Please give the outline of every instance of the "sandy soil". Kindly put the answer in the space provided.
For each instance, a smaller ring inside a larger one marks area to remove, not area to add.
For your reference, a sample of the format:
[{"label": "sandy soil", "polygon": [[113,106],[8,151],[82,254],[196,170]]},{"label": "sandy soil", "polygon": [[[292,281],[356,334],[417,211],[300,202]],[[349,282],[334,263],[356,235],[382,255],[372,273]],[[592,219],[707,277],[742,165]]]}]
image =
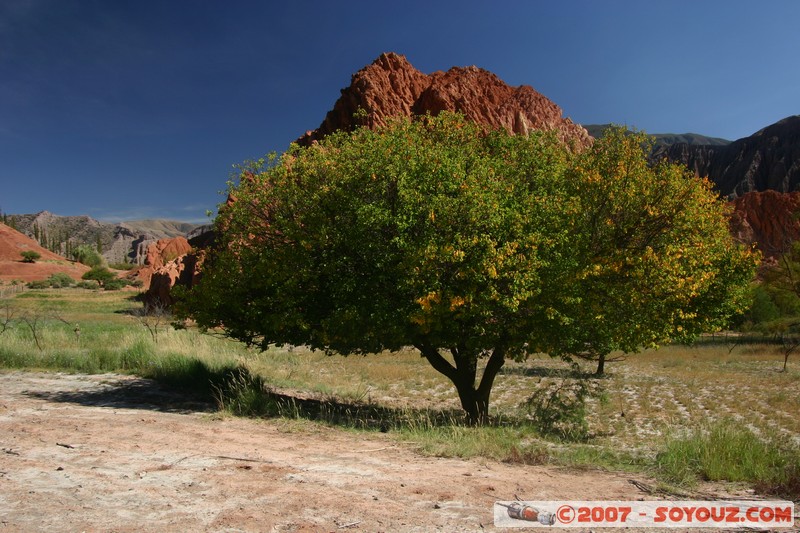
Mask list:
[{"label": "sandy soil", "polygon": [[422,457],[390,435],[351,433],[333,428],[287,422],[240,419],[215,415],[213,406],[183,398],[148,380],[116,375],[72,375],[18,373],[0,373],[0,531],[493,531],[493,501],[519,498],[526,500],[625,500],[647,498],[626,476],[597,472],[571,472],[552,468],[503,464],[491,461]]}]

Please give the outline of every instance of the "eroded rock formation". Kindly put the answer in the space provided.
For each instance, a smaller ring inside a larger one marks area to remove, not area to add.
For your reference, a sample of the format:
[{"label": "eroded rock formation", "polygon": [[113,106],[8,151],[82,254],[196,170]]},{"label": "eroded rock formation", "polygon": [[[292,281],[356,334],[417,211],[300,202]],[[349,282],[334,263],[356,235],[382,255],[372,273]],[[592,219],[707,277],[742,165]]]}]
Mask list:
[{"label": "eroded rock formation", "polygon": [[144,296],[145,308],[168,307],[174,303],[171,293],[172,288],[178,285],[192,287],[199,281],[200,269],[204,256],[204,251],[196,253],[188,253],[168,262],[154,271],[150,279],[149,287]]},{"label": "eroded rock formation", "polygon": [[800,115],[789,117],[767,127],[750,136],[733,142],[725,146],[695,145],[680,143],[662,147],[654,153],[654,158],[666,157],[671,160],[685,164],[699,175],[707,177],[714,183],[721,194],[734,198],[752,191],[761,191],[772,190],[780,192],[789,192],[800,190]]},{"label": "eroded rock formation", "polygon": [[781,193],[776,191],[769,190],[761,192],[749,192],[733,200],[733,211],[730,222],[731,231],[735,238],[746,245],[755,244],[762,253],[766,259],[772,259],[786,252],[792,241],[800,237],[800,223],[796,217],[800,212],[800,192]]},{"label": "eroded rock formation", "polygon": [[434,114],[445,110],[463,113],[467,119],[492,128],[503,128],[512,133],[527,134],[530,130],[555,129],[561,138],[586,146],[592,139],[583,127],[562,116],[562,110],[554,103],[527,85],[512,88],[491,72],[475,67],[454,67],[446,72],[437,72],[427,75],[414,68],[403,55],[386,52],[369,65],[353,75],[350,86],[341,91],[341,95],[318,129],[304,134],[297,142],[302,145],[307,145],[337,130],[351,130],[360,125],[374,127],[385,125],[389,117]]},{"label": "eroded rock formation", "polygon": [[143,266],[131,273],[130,277],[141,281],[145,290],[150,288],[153,274],[170,262],[181,257],[190,252],[192,248],[186,238],[181,236],[168,239],[161,239],[148,245]]}]

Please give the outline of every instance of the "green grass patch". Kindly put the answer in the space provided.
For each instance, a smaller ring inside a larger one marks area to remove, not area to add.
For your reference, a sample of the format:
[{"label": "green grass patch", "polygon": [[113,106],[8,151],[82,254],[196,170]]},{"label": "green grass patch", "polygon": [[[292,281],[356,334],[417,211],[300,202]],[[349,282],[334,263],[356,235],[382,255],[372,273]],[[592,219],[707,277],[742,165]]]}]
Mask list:
[{"label": "green grass patch", "polygon": [[745,482],[768,492],[797,499],[800,495],[800,447],[787,439],[775,436],[761,437],[734,419],[724,419],[706,428],[697,429],[686,436],[668,439],[664,449],[656,458],[656,470],[665,480],[685,486],[690,486],[701,480],[716,481]]}]

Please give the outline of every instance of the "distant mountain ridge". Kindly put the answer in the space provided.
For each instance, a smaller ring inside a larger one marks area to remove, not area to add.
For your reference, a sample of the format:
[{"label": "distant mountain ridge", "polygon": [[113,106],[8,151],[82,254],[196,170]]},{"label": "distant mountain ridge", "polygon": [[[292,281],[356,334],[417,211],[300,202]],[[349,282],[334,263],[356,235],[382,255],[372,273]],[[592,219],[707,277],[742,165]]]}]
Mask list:
[{"label": "distant mountain ridge", "polygon": [[[730,144],[732,141],[726,139],[711,137],[696,133],[683,133],[679,134],[669,133],[651,133],[647,132],[650,136],[654,137],[656,148],[663,146],[669,146],[681,143],[692,145],[723,146]],[[601,138],[605,130],[612,126],[612,124],[592,124],[588,125],[584,124],[582,125],[593,138]]]},{"label": "distant mountain ridge", "polygon": [[654,159],[664,158],[681,163],[694,170],[697,175],[707,177],[714,183],[721,194],[732,199],[739,197],[749,192],[760,192],[771,190],[784,193],[800,190],[800,115],[794,115],[781,120],[760,130],[749,137],[742,138],[725,145],[694,144],[680,143],[658,147],[653,154]]},{"label": "distant mountain ridge", "polygon": [[143,264],[147,251],[148,245],[161,239],[184,236],[196,229],[197,225],[183,222],[160,219],[149,219],[121,222],[117,224],[99,221],[89,216],[61,216],[45,211],[33,214],[7,215],[8,223],[25,235],[29,236],[46,248],[61,255],[68,256],[70,251],[79,245],[86,244],[100,247],[103,255],[109,263],[122,263]]}]

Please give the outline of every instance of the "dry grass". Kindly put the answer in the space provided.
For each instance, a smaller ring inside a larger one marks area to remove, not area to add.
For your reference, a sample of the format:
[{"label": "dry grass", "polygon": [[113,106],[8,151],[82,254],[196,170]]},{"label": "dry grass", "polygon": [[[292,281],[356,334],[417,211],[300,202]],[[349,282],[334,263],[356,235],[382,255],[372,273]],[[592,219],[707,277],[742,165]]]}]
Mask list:
[{"label": "dry grass", "polygon": [[[727,346],[671,346],[630,356],[626,361],[607,365],[607,377],[597,380],[604,392],[589,402],[588,417],[594,444],[652,453],[661,446],[665,438],[723,419],[734,419],[757,433],[780,433],[800,441],[800,418],[796,414],[800,407],[800,362],[790,363],[788,372],[781,372],[782,356],[774,345],[749,345],[735,348],[730,354]],[[452,384],[434,370],[413,350],[360,357],[334,357],[302,348],[274,348],[265,353],[251,352],[244,361],[248,369],[274,386],[397,408],[458,409],[459,403]],[[519,407],[537,388],[570,375],[570,366],[563,362],[539,354],[522,363],[507,363],[496,381],[492,397],[492,413],[522,415]]]},{"label": "dry grass", "polygon": [[[415,440],[422,449],[434,454],[479,455],[502,458],[526,457],[525,461],[544,462],[555,456],[560,464],[605,464],[613,468],[650,462],[675,439],[694,438],[716,423],[732,423],[766,441],[779,439],[800,444],[800,358],[789,361],[789,372],[780,372],[784,359],[777,346],[752,344],[736,346],[706,344],[695,347],[671,346],[630,356],[624,361],[606,365],[607,377],[592,379],[603,391],[588,400],[587,415],[590,439],[584,445],[540,438],[534,428],[504,426],[491,428],[444,427],[436,421],[442,413],[458,412],[459,402],[453,385],[429,365],[415,350],[350,357],[330,356],[301,347],[276,347],[264,352],[248,349],[238,343],[188,330],[176,330],[165,326],[156,344],[130,311],[140,306],[125,292],[110,293],[64,289],[57,291],[29,291],[13,299],[18,313],[45,309],[60,320],[50,319],[42,332],[43,351],[37,349],[23,323],[0,336],[0,358],[6,366],[25,368],[66,368],[76,371],[145,370],[172,361],[173,366],[200,360],[202,373],[185,372],[186,379],[232,368],[242,368],[258,382],[279,393],[299,398],[323,400],[323,404],[360,405],[380,410],[392,410],[404,420],[422,416],[400,437]],[[537,354],[523,363],[508,362],[494,382],[491,414],[518,419],[528,414],[520,405],[540,388],[574,377],[568,363]],[[73,326],[81,324],[80,343],[74,338]],[[590,373],[594,366],[586,365],[583,370]]]}]

